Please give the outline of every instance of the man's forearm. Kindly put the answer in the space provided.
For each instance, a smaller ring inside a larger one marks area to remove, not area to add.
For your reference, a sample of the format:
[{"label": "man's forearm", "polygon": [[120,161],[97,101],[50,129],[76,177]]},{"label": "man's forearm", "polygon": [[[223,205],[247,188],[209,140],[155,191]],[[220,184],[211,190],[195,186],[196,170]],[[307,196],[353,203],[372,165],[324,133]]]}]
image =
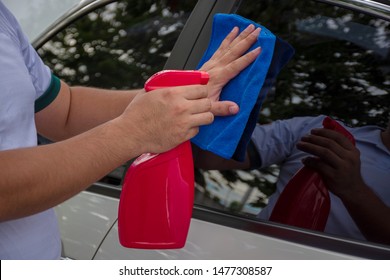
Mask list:
[{"label": "man's forearm", "polygon": [[369,241],[390,244],[390,208],[384,204],[380,198],[369,188],[365,186],[362,191],[347,198],[342,199],[351,216],[363,234]]},{"label": "man's forearm", "polygon": [[[99,125],[120,115],[137,94],[144,90],[136,90],[122,91],[110,90],[82,87],[70,87],[65,83],[61,81],[61,89],[57,98],[46,108],[43,111],[36,114],[36,121],[38,132],[44,136],[54,141],[66,139],[86,131]],[[56,116],[55,118],[50,116]]]},{"label": "man's forearm", "polygon": [[115,118],[122,114],[125,109],[128,105],[141,90],[137,90],[121,91],[98,89],[82,87],[72,87],[72,108],[67,123],[68,129],[75,135],[90,129],[107,121]]},{"label": "man's forearm", "polygon": [[116,125],[114,120],[85,133],[67,140],[53,144],[36,147],[5,151],[0,152],[0,194],[0,221],[18,218],[36,213],[57,205],[81,191],[106,174],[129,159],[138,155],[139,145],[129,138],[125,141],[120,140],[124,137],[120,127]]}]

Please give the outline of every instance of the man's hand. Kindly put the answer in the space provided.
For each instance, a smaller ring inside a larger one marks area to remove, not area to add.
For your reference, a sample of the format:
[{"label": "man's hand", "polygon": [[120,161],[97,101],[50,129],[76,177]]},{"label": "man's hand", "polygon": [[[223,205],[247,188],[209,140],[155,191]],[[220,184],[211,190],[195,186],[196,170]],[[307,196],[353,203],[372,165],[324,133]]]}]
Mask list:
[{"label": "man's hand", "polygon": [[256,42],[260,32],[260,28],[256,29],[254,25],[249,25],[246,29],[239,34],[239,29],[236,27],[230,32],[221,44],[217,51],[213,55],[200,69],[200,70],[209,72],[210,78],[208,85],[209,89],[209,97],[212,103],[211,112],[217,116],[225,116],[238,113],[239,109],[236,103],[229,101],[219,101],[220,94],[224,86],[257,58],[261,51],[261,49],[257,48],[245,54],[246,51]]},{"label": "man's hand", "polygon": [[126,128],[131,136],[137,140],[140,152],[150,152],[159,153],[167,150],[195,136],[199,130],[199,126],[210,124],[214,119],[214,115],[223,116],[237,113],[239,109],[236,103],[229,101],[218,101],[222,89],[227,83],[256,59],[260,52],[260,47],[250,52],[244,53],[256,42],[261,29],[255,29],[254,25],[250,25],[239,34],[239,28],[235,28],[229,33],[209,61],[205,63],[200,70],[208,72],[210,78],[208,84],[204,86],[185,86],[155,90],[151,93],[142,93],[137,95],[129,105],[120,119],[127,123]]},{"label": "man's hand", "polygon": [[185,86],[157,89],[150,92],[144,92],[137,95],[129,105],[123,114],[118,118],[125,133],[132,141],[128,142],[135,144],[140,153],[150,152],[155,153],[160,153],[170,149],[187,140],[195,136],[198,132],[199,126],[210,124],[214,119],[214,115],[210,112],[211,104],[208,94],[208,89],[206,85],[194,85],[190,86]]},{"label": "man's hand", "polygon": [[329,190],[342,200],[346,208],[365,237],[370,241],[390,244],[390,223],[388,218],[390,214],[390,208],[381,199],[364,181],[361,174],[361,170],[360,151],[342,134],[328,129],[312,129],[310,136],[305,136],[297,144],[297,148],[313,155],[304,159],[303,163],[307,166],[314,169],[321,174]]},{"label": "man's hand", "polygon": [[342,199],[353,197],[366,187],[361,175],[361,171],[360,152],[345,136],[338,132],[328,129],[321,128],[312,130],[310,135],[302,137],[301,141],[297,143],[297,148],[313,155],[304,159],[303,163],[307,166],[314,169],[321,174],[330,191]]}]

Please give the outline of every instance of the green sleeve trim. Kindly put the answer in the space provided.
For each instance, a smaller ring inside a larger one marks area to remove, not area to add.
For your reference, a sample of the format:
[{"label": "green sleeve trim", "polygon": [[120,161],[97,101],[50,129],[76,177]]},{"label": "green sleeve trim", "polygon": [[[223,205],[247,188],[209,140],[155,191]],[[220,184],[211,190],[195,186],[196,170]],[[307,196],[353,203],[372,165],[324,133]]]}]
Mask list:
[{"label": "green sleeve trim", "polygon": [[57,97],[60,90],[61,85],[60,80],[59,78],[52,74],[50,84],[48,88],[35,102],[35,113],[39,112],[40,111],[46,107]]}]

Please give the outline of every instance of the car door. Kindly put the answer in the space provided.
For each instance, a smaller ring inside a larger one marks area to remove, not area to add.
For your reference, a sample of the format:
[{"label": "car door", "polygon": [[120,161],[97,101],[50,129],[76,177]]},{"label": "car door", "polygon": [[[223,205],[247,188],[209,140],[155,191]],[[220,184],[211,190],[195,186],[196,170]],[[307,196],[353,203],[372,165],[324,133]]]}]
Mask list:
[{"label": "car door", "polygon": [[[315,115],[331,110],[325,106],[327,97],[323,86],[334,87],[344,80],[352,79],[361,74],[362,69],[351,66],[358,62],[363,64],[370,69],[382,69],[383,64],[388,65],[388,45],[379,49],[368,42],[356,42],[362,34],[352,32],[353,36],[346,38],[341,36],[331,28],[327,34],[321,34],[318,30],[323,22],[330,24],[344,19],[348,27],[355,26],[355,21],[367,31],[376,32],[379,27],[387,41],[389,37],[388,10],[360,9],[352,9],[342,1],[336,5],[332,3],[319,3],[315,1],[215,1],[213,6],[206,11],[204,7],[194,10],[179,38],[166,65],[170,69],[174,68],[195,69],[208,43],[211,31],[212,16],[216,13],[236,13],[263,24],[282,38],[290,42],[296,49],[298,57],[282,72],[260,114],[259,122],[264,123],[283,118],[297,116],[297,112]],[[269,222],[257,219],[257,215],[267,203],[268,198],[274,191],[279,169],[276,165],[263,170],[233,170],[229,172],[196,170],[195,199],[194,213],[186,246],[180,250],[149,251],[121,248],[118,241],[117,224],[112,228],[99,249],[96,258],[101,259],[220,259],[302,259],[365,258],[389,258],[389,247],[382,244],[375,244],[342,236],[331,235]],[[341,105],[334,102],[332,113],[355,124],[378,123],[384,125],[387,119],[378,112],[383,112],[389,104],[388,85],[388,71],[380,72],[382,82],[377,82],[378,75],[365,75],[368,84],[374,85],[374,93],[365,91],[362,98],[367,98],[365,111],[371,111],[371,114],[363,114],[358,110],[345,110],[345,104],[355,103],[346,100],[349,96],[362,94],[362,88],[351,86],[353,93],[345,91]],[[335,68],[335,64],[329,64],[326,60],[328,55],[342,58],[337,65],[345,75],[325,75],[328,66]],[[303,73],[300,64],[310,63],[314,78],[312,82],[314,88],[305,81],[308,76]],[[369,59],[355,61],[353,51],[372,55]],[[312,48],[323,48],[324,40],[329,49],[321,55],[316,55]],[[321,81],[321,75],[329,80]],[[306,98],[311,102],[301,102]],[[200,33],[195,40],[193,35]],[[205,0],[198,3],[205,5]],[[382,109],[376,107],[379,103]]]},{"label": "car door", "polygon": [[[91,1],[85,5],[79,5],[63,16],[39,37],[35,41],[39,54],[56,75],[71,85],[80,85],[116,89],[125,89],[142,88],[146,79],[156,72],[163,69],[167,59],[196,2],[197,1],[169,1],[165,2],[147,1]],[[82,259],[91,259],[108,231],[112,226],[117,217],[117,205],[121,187],[121,180],[127,165],[119,167],[91,186],[89,190],[60,205],[56,208],[61,230],[63,246],[63,256],[67,258]],[[49,140],[39,137],[41,145],[48,144]]]},{"label": "car door", "polygon": [[[122,89],[142,87],[147,78],[161,69],[195,69],[210,39],[212,18],[215,13],[237,13],[264,25],[277,35],[293,44],[303,56],[308,55],[308,42],[323,42],[316,33],[301,29],[299,23],[311,17],[328,18],[363,18],[361,22],[374,28],[377,24],[388,34],[388,22],[383,11],[342,5],[344,1],[337,1],[340,5],[310,1],[272,1],[194,0],[190,1],[103,1],[113,3],[94,9],[84,10],[72,18],[72,24],[62,23],[61,31],[48,42],[40,41],[39,53],[56,74],[69,83],[74,84]],[[83,192],[56,208],[61,230],[63,246],[63,257],[75,259],[315,259],[388,258],[390,250],[387,246],[354,240],[339,236],[334,236],[259,220],[256,215],[267,203],[267,199],[274,191],[278,173],[278,166],[272,166],[264,170],[235,170],[227,172],[196,170],[195,205],[188,239],[185,248],[178,250],[135,250],[124,248],[119,244],[116,219],[122,179],[128,164],[117,168]],[[313,94],[310,104],[302,103],[302,94],[311,88],[305,81],[306,74],[296,68],[304,60],[291,63],[283,70],[260,114],[259,121],[263,123],[292,116],[303,106],[305,113],[316,114],[325,94],[321,81],[313,82],[319,93]],[[375,113],[382,108],[375,107],[367,120],[364,115],[353,118],[362,123],[380,121],[380,114]],[[388,104],[388,94],[375,94],[376,98],[366,106],[384,105]],[[321,74],[324,70],[319,62],[324,56],[309,59],[315,73]],[[378,60],[368,59],[364,61],[373,69],[381,69]],[[333,44],[339,44],[342,40],[333,33]],[[336,77],[327,84],[335,86],[341,79]],[[376,85],[377,92],[382,93],[388,89]],[[330,48],[329,54],[339,56]],[[341,65],[351,61],[340,61]],[[345,113],[340,106],[338,112]]]}]

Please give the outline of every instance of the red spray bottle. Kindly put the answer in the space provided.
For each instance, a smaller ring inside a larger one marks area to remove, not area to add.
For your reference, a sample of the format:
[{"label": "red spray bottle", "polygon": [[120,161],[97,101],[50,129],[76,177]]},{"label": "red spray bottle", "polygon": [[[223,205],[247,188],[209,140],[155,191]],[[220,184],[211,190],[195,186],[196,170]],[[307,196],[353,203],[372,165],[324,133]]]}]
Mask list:
[{"label": "red spray bottle", "polygon": [[[270,221],[273,221],[294,226],[320,231],[324,231],[330,210],[330,199],[328,190],[319,173],[307,167],[302,167],[287,184],[281,194],[277,201],[270,217]],[[329,129],[340,132],[350,140],[355,145],[354,137],[343,127],[337,122],[329,117],[326,117],[323,121],[323,127]]]},{"label": "red spray bottle", "polygon": [[[125,176],[119,204],[118,221],[119,240],[122,246],[130,248],[149,249],[172,249],[181,248],[185,245],[192,214],[194,194],[194,171],[191,144],[189,140],[162,154],[144,154],[138,157],[130,166]],[[207,84],[209,78],[207,72],[195,71],[166,70],[157,73],[147,80],[144,87],[147,92],[158,88],[199,84]]]}]

